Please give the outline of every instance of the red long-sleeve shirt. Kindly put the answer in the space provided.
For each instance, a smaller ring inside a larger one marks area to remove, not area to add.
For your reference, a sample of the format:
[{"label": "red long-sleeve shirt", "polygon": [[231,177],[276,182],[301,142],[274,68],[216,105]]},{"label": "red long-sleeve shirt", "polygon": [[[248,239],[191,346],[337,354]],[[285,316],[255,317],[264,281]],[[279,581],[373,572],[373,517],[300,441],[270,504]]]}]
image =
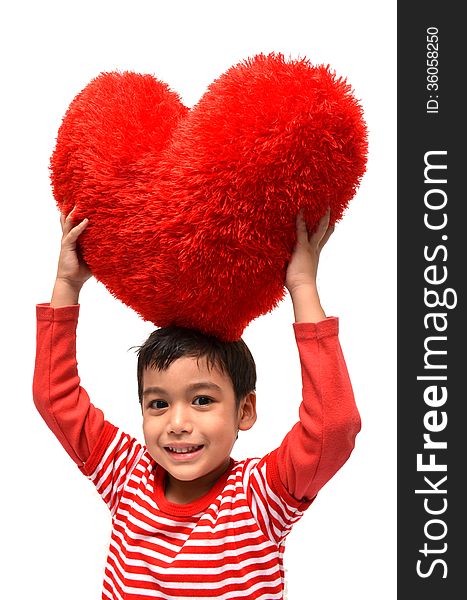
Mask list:
[{"label": "red long-sleeve shirt", "polygon": [[76,358],[76,333],[79,305],[53,309],[48,305],[37,305],[37,348],[33,390],[35,404],[45,421],[84,474],[92,481],[111,511],[113,526],[101,598],[137,600],[151,598],[170,600],[191,598],[254,599],[270,600],[283,598],[284,577],[283,560],[285,537],[321,488],[345,462],[353,449],[360,422],[338,336],[338,319],[331,317],[317,323],[294,323],[294,329],[302,368],[303,398],[300,408],[300,419],[277,448],[264,457],[234,461],[209,492],[194,502],[182,505],[169,502],[164,495],[166,471],[151,458],[144,446],[105,420],[102,411],[92,405],[79,379]]}]

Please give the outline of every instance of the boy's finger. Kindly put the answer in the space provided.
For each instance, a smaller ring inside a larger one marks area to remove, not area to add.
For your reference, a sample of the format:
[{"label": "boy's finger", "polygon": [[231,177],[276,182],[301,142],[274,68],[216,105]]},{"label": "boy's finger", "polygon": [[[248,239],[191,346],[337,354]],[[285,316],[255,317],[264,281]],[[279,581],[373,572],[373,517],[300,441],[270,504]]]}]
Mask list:
[{"label": "boy's finger", "polygon": [[320,224],[321,224],[325,231],[327,231],[329,225],[330,219],[330,208],[329,206],[326,212],[320,220]]},{"label": "boy's finger", "polygon": [[70,233],[73,232],[74,234],[79,235],[86,227],[89,222],[89,220],[90,219],[86,218],[79,223],[73,227]]},{"label": "boy's finger", "polygon": [[65,235],[69,233],[76,223],[76,219],[73,214],[76,208],[76,204],[69,213],[65,216],[62,213],[63,219],[63,221],[62,230]]},{"label": "boy's finger", "polygon": [[328,227],[328,228],[320,242],[320,248],[322,248],[326,243],[332,234],[335,228],[333,224],[332,226]]},{"label": "boy's finger", "polygon": [[321,242],[329,227],[330,215],[330,210],[329,207],[327,211],[319,221],[314,232],[310,239],[311,239],[319,245]]},{"label": "boy's finger", "polygon": [[297,241],[302,242],[308,242],[308,232],[306,223],[303,216],[303,209],[301,209],[297,215],[296,220],[296,225]]},{"label": "boy's finger", "polygon": [[86,218],[78,224],[71,228],[66,235],[66,243],[74,243],[87,226],[89,222],[89,218]]},{"label": "boy's finger", "polygon": [[72,209],[68,214],[66,217],[67,222],[68,221],[73,220],[73,212],[75,211],[76,207],[76,205],[74,205]]}]

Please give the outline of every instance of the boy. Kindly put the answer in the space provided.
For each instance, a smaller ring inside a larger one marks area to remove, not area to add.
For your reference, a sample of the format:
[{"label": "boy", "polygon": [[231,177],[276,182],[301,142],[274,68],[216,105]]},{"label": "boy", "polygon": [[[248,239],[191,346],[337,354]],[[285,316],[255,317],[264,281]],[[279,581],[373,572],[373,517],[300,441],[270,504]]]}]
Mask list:
[{"label": "boy", "polygon": [[324,315],[317,292],[316,277],[320,251],[332,232],[327,211],[310,237],[301,214],[297,215],[297,243],[287,269],[285,284],[291,296],[295,317],[294,329],[302,368],[303,394],[299,420],[277,448],[264,457],[235,461],[229,457],[239,430],[249,430],[256,420],[255,387],[255,364],[244,342],[223,342],[189,329],[173,327],[157,329],[138,350],[138,387],[143,418],[144,446],[105,420],[102,412],[91,404],[86,392],[80,385],[75,354],[79,291],[91,273],[76,251],[76,241],[89,222],[74,223],[72,213],[61,220],[63,234],[57,276],[50,305],[37,305],[38,326],[34,394],[36,408],[81,470],[93,482],[112,514],[112,532],[101,598],[122,600],[210,598],[271,600],[284,598],[283,556],[286,536],[314,499],[319,489],[333,476],[351,454],[361,424],[338,339],[338,319]]}]

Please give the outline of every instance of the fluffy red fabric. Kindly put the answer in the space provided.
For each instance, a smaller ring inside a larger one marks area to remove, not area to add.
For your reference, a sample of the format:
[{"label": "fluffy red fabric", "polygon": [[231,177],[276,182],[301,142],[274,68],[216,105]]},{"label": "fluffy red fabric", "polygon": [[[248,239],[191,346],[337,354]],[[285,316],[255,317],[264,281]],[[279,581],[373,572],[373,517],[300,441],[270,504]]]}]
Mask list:
[{"label": "fluffy red fabric", "polygon": [[88,217],[90,222],[80,241],[80,250],[93,273],[115,297],[134,309],[142,318],[160,326],[175,324],[195,328],[227,340],[238,340],[249,321],[274,309],[284,296],[285,271],[296,241],[295,218],[301,206],[310,231],[330,205],[332,223],[341,218],[365,171],[367,152],[367,132],[360,105],[347,82],[324,66],[314,66],[306,59],[286,61],[281,54],[260,55],[235,65],[211,84],[197,105],[190,110],[182,104],[178,95],[153,76],[127,72],[101,73],[71,103],[59,130],[51,165],[53,192],[60,210],[66,214],[76,205],[76,218]]}]

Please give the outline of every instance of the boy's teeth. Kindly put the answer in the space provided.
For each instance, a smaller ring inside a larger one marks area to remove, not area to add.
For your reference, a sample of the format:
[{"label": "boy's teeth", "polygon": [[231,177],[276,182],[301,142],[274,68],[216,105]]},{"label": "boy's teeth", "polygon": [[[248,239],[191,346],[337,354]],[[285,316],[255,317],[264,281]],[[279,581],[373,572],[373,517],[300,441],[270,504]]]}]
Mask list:
[{"label": "boy's teeth", "polygon": [[169,450],[176,453],[187,453],[195,451],[201,447],[199,446],[191,446],[193,447],[183,448],[178,448],[169,447]]}]

